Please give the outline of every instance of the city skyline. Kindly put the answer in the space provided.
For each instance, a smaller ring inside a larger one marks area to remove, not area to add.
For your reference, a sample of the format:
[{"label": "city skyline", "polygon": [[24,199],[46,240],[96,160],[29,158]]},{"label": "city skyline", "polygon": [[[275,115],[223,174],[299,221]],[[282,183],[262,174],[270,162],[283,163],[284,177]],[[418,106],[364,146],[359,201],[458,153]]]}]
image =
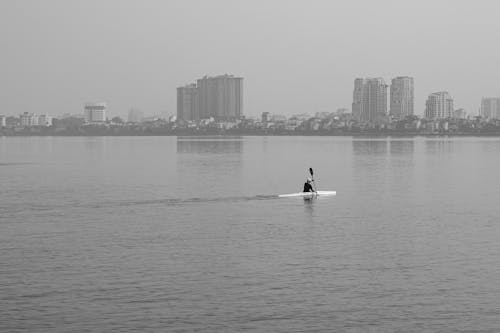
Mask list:
[{"label": "city skyline", "polygon": [[[130,107],[137,106],[147,114],[175,114],[176,96],[175,88],[190,78],[227,72],[245,76],[245,114],[257,116],[264,110],[289,115],[307,111],[320,112],[351,105],[352,78],[380,76],[387,79],[401,75],[413,76],[418,82],[415,92],[415,114],[423,115],[427,95],[432,91],[447,90],[454,94],[455,104],[474,114],[478,112],[481,96],[499,96],[496,83],[500,70],[496,64],[500,51],[494,43],[500,24],[494,15],[498,7],[492,2],[482,2],[481,6],[453,1],[394,2],[390,1],[356,3],[320,1],[307,5],[301,2],[234,3],[229,1],[216,1],[210,5],[200,2],[153,2],[148,6],[140,6],[132,1],[102,3],[95,1],[73,4],[51,0],[43,2],[1,2],[0,7],[1,22],[6,26],[0,33],[5,43],[4,61],[0,65],[3,74],[0,89],[0,113],[10,115],[36,111],[57,115],[80,110],[82,102],[102,99],[108,103],[108,112],[125,118]],[[203,27],[203,33],[198,35],[196,26]]]},{"label": "city skyline", "polygon": [[[407,76],[398,76],[391,79],[391,85],[386,84],[384,78],[378,77],[354,78],[354,89],[350,112],[360,121],[375,121],[373,115],[377,114],[390,116],[394,118],[401,118],[412,115],[427,117],[428,111],[429,96],[438,93],[428,93],[422,113],[415,112],[414,95],[414,78]],[[235,77],[231,75],[226,74],[211,76],[206,75],[195,83],[186,84],[177,88],[176,112],[163,113],[164,119],[187,112],[193,115],[188,120],[209,119],[208,113],[199,110],[199,100],[197,82],[199,86],[204,80],[228,79],[234,79],[242,81],[236,85],[242,89],[243,77]],[[482,96],[477,109],[469,110],[462,107],[452,110],[451,114],[456,111],[465,112],[471,116],[480,116],[490,119],[500,119],[500,109],[495,111],[500,105],[500,97],[486,97]],[[109,115],[127,119],[132,117],[136,123],[138,118],[162,115],[162,113],[152,113],[146,114],[136,107],[129,107],[125,113],[110,112]],[[278,113],[288,116],[300,114],[331,113],[338,109],[349,110],[342,106],[332,106],[328,109],[322,111],[306,110],[294,114]],[[89,117],[84,106],[83,114],[76,110],[57,115],[45,112],[41,113],[54,117],[80,114],[85,118]],[[26,113],[37,114],[37,112],[24,111],[19,113],[0,112],[1,116],[18,116]],[[241,92],[238,102],[239,116],[243,115],[243,97]],[[359,114],[364,113],[362,103],[366,103],[365,109],[374,114],[367,115],[363,118],[359,118]],[[100,122],[105,121],[108,106],[106,102],[99,102],[105,105],[104,118]],[[263,111],[257,114],[247,114],[248,117],[257,118],[264,112],[271,111]],[[367,97],[371,95],[372,101],[363,100],[363,88]],[[376,110],[368,106],[374,103],[380,103],[384,104],[375,106]],[[213,117],[217,112],[226,112],[222,109],[218,111],[212,108]],[[179,107],[188,107],[182,112]],[[374,94],[366,93],[371,90],[377,93]],[[220,93],[228,94],[223,88]],[[386,94],[389,87],[391,94]],[[238,118],[233,116],[226,119]],[[454,103],[452,107],[458,107]],[[93,103],[86,102],[85,105]],[[183,101],[179,105],[179,100]]]}]

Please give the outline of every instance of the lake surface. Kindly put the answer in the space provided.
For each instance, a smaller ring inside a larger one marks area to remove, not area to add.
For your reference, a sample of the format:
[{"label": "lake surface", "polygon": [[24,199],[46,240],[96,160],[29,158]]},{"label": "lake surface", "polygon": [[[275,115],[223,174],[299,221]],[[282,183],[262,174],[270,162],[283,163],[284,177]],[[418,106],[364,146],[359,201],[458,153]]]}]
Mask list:
[{"label": "lake surface", "polygon": [[[438,332],[500,332],[500,138],[422,138],[265,137],[0,137],[0,331],[13,332],[240,332]],[[275,195],[300,191],[312,166],[319,190],[337,190],[337,196],[307,201],[300,198],[278,199]]]}]

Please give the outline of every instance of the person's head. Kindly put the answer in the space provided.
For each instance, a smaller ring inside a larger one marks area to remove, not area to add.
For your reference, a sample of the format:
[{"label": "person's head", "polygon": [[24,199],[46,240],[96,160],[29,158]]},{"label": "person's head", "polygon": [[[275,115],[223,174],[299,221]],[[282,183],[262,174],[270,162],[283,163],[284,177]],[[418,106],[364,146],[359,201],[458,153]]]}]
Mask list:
[{"label": "person's head", "polygon": [[306,182],[309,183],[313,182],[312,181],[312,179],[311,178],[307,178]]}]

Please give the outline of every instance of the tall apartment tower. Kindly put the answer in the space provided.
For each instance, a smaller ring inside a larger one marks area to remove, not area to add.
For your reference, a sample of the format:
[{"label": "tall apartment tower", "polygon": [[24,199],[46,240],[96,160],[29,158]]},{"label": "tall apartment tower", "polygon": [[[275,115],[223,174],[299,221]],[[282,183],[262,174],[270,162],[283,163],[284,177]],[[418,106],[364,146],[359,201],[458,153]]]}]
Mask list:
[{"label": "tall apartment tower", "polygon": [[398,119],[402,119],[406,117],[414,114],[414,80],[412,77],[408,77],[399,77],[393,78],[391,82],[390,93],[390,115]]},{"label": "tall apartment tower", "polygon": [[483,97],[481,101],[481,105],[480,112],[481,117],[488,119],[500,119],[500,98],[498,97]]},{"label": "tall apartment tower", "polygon": [[195,83],[180,87],[177,88],[177,119],[185,121],[199,120],[200,118],[198,99],[198,89]]},{"label": "tall apartment tower", "polygon": [[95,123],[93,124],[104,123],[106,120],[106,111],[107,107],[106,103],[86,103],[84,109],[84,117],[85,123]]},{"label": "tall apartment tower", "polygon": [[197,81],[199,114],[201,119],[213,117],[218,120],[232,120],[240,118],[243,114],[243,78],[225,74],[220,76],[210,77],[205,76]]},{"label": "tall apartment tower", "polygon": [[144,116],[143,112],[137,109],[133,108],[131,108],[128,113],[128,122],[131,123],[139,123],[143,121]]},{"label": "tall apartment tower", "polygon": [[443,119],[453,117],[454,113],[453,102],[451,95],[447,92],[443,91],[444,92],[438,92],[430,94],[426,102],[425,117],[431,119]]},{"label": "tall apartment tower", "polygon": [[354,85],[352,109],[353,117],[357,120],[363,122],[377,122],[384,116],[387,114],[387,86],[382,78],[355,78]]}]

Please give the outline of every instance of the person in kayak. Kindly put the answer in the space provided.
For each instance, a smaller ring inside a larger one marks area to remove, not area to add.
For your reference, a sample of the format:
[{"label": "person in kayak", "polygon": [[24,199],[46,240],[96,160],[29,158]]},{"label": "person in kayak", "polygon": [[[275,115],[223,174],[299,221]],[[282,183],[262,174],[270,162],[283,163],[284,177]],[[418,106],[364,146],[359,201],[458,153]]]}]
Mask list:
[{"label": "person in kayak", "polygon": [[317,192],[313,185],[313,180],[311,178],[307,178],[306,182],[304,184],[303,192],[312,192],[316,193]]}]

